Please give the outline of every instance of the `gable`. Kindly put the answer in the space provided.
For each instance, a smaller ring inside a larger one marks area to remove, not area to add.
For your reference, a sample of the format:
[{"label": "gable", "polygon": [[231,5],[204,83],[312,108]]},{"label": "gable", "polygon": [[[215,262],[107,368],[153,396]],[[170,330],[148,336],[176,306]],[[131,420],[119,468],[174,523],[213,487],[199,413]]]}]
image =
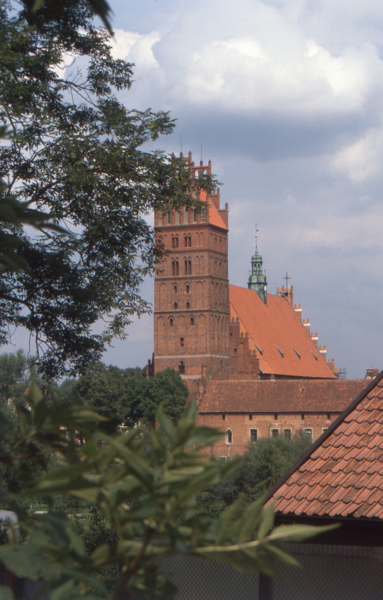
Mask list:
[{"label": "gable", "polygon": [[377,378],[362,392],[329,428],[327,432],[314,444],[310,450],[270,492],[269,497],[276,498],[275,510],[284,514],[356,518],[361,517],[383,519],[383,371]]},{"label": "gable", "polygon": [[293,308],[284,297],[267,294],[267,305],[261,300],[256,291],[230,285],[230,317],[239,320],[241,333],[248,334],[250,350],[256,350],[261,373],[289,377],[314,378],[337,379],[321,355],[318,349]]}]

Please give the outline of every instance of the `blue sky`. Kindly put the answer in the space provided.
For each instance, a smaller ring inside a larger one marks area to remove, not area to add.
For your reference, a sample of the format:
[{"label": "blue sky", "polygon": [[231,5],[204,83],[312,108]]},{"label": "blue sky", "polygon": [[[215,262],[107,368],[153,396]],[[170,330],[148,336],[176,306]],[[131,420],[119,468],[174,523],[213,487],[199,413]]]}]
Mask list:
[{"label": "blue sky", "polygon": [[[383,106],[383,3],[379,0],[326,0],[314,2],[307,0],[248,1],[202,0],[112,0],[114,36],[113,56],[135,63],[133,88],[121,98],[129,108],[169,110],[178,123],[174,135],[158,140],[156,147],[169,152],[179,152],[181,134],[184,153],[190,150],[199,162],[202,148],[204,163],[211,159],[214,172],[222,183],[221,200],[229,203],[229,275],[231,284],[246,286],[251,257],[254,251],[254,223],[259,224],[259,250],[263,257],[270,294],[280,285],[287,270],[294,288],[294,302],[302,303],[303,317],[311,319],[311,330],[319,333],[319,343],[327,346],[328,358],[334,357],[338,367],[345,367],[349,378],[364,378],[366,367],[382,368],[383,298],[382,260]],[[131,326],[127,340],[117,343],[105,354],[105,361],[121,367],[143,365],[152,353],[152,318],[147,316]],[[148,280],[142,291],[148,301],[153,300],[153,284]]]}]

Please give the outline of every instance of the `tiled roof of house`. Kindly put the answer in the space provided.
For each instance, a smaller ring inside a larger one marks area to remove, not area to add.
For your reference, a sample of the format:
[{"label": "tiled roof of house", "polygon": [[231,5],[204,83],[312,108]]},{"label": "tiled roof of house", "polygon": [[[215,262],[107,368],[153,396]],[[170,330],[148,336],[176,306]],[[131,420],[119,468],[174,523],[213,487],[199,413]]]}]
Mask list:
[{"label": "tiled roof of house", "polygon": [[208,196],[205,190],[200,189],[200,200],[204,202],[208,201],[208,213],[209,211],[208,219],[209,223],[226,230],[228,229],[218,212],[218,211],[211,200]]},{"label": "tiled roof of house", "polygon": [[308,515],[355,518],[362,517],[383,519],[383,371],[377,378],[364,390],[338,418],[302,458],[270,492],[269,497],[277,498],[275,510],[286,515]]},{"label": "tiled roof of house", "polygon": [[250,350],[256,350],[260,368],[263,373],[294,377],[335,379],[335,375],[325,361],[293,308],[284,297],[267,294],[267,305],[261,299],[255,290],[241,288],[230,284],[230,316],[239,319],[241,333],[248,333]]},{"label": "tiled roof of house", "polygon": [[364,380],[302,380],[236,381],[210,381],[207,386],[200,409],[200,413],[225,413],[248,412],[282,413],[297,412],[301,413],[310,412],[342,412],[350,403],[369,383]]}]

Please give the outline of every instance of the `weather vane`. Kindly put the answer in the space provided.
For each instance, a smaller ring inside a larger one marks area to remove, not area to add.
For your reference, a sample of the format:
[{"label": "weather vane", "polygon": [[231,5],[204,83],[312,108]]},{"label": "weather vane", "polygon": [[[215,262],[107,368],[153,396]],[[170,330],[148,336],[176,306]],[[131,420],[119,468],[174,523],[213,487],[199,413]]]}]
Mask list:
[{"label": "weather vane", "polygon": [[258,231],[259,231],[257,227],[257,224],[255,224],[255,235],[256,249],[257,251],[257,245]]}]

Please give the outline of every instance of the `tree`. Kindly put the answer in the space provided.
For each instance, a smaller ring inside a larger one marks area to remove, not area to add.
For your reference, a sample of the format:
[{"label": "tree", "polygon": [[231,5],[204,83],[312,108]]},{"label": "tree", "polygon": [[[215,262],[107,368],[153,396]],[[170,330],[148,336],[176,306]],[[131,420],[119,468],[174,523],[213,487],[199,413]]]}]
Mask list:
[{"label": "tree", "polygon": [[14,397],[20,386],[25,390],[28,379],[29,367],[28,360],[23,350],[19,350],[15,353],[5,353],[0,355],[0,402],[4,404]]},{"label": "tree", "polygon": [[[24,219],[16,215],[15,221],[3,219],[3,233],[14,245],[14,251],[28,268],[16,271],[4,262],[0,280],[0,343],[7,343],[9,327],[23,326],[35,336],[39,369],[51,378],[84,372],[88,365],[99,358],[107,343],[115,336],[123,336],[132,314],[140,314],[151,309],[140,297],[138,288],[145,274],[152,271],[161,249],[155,245],[153,232],[144,217],[151,210],[166,211],[175,206],[195,203],[191,189],[205,183],[188,177],[187,165],[178,159],[165,157],[161,152],[147,152],[139,149],[147,142],[172,131],[174,123],[167,114],[127,110],[111,92],[130,88],[132,71],[130,64],[111,58],[108,32],[94,29],[90,8],[82,2],[62,4],[62,19],[55,22],[47,4],[34,13],[21,12],[15,15],[5,0],[0,1],[0,119],[9,127],[12,137],[8,145],[0,147],[0,172],[7,184],[2,196],[10,198],[17,193],[18,202],[65,226],[72,236],[40,227],[42,234],[30,236],[19,224]],[[63,53],[71,54],[74,62],[71,74],[65,79],[59,74]],[[106,322],[105,329],[97,334],[94,325]],[[9,246],[0,248],[0,257],[9,252]]]},{"label": "tree", "polygon": [[170,368],[158,373],[154,377],[146,379],[144,369],[121,369],[111,365],[107,367],[101,363],[97,363],[67,389],[66,395],[76,392],[87,403],[97,409],[102,416],[111,419],[116,419],[127,426],[133,426],[140,422],[154,422],[156,411],[161,403],[164,411],[176,422],[184,410],[189,393],[179,374]]},{"label": "tree", "polygon": [[202,494],[200,498],[201,504],[207,503],[211,504],[210,511],[214,514],[219,514],[225,507],[230,505],[242,495],[246,503],[252,502],[267,492],[288,470],[311,445],[311,439],[302,430],[297,432],[292,440],[288,440],[281,437],[273,438],[261,438],[255,443],[251,443],[247,451],[242,457],[242,461],[232,476],[225,479]]},{"label": "tree", "polygon": [[[256,567],[266,574],[275,574],[275,559],[297,564],[281,547],[282,541],[298,541],[334,527],[282,526],[273,529],[273,505],[263,509],[260,499],[245,508],[239,499],[217,518],[197,510],[197,496],[205,487],[219,481],[237,466],[236,460],[219,469],[218,463],[204,454],[204,448],[222,436],[217,430],[195,427],[196,404],[191,400],[176,426],[161,410],[156,413],[162,433],[151,428],[142,430],[133,429],[122,435],[105,419],[89,407],[76,403],[57,403],[53,397],[54,409],[48,412],[47,397],[34,385],[29,393],[29,408],[19,405],[17,409],[21,434],[16,451],[0,455],[0,460],[15,467],[29,457],[36,461],[50,448],[60,460],[56,467],[33,481],[27,481],[24,491],[8,497],[3,493],[2,506],[17,512],[22,543],[17,543],[15,528],[8,522],[9,543],[0,547],[0,560],[17,576],[45,580],[45,590],[50,590],[52,597],[64,600],[82,597],[95,589],[100,597],[116,598],[124,590],[140,598],[144,592],[170,599],[174,590],[158,573],[154,559],[160,555],[184,554],[220,561],[242,570]],[[55,500],[63,496],[84,501],[92,505],[113,528],[115,535],[108,535],[106,540],[99,539],[89,554],[68,515],[55,511]],[[20,499],[44,499],[49,507],[45,514],[32,513],[19,505]],[[109,589],[102,577],[103,569],[114,567]],[[76,444],[76,433],[81,428],[86,443],[80,446]],[[1,596],[10,599],[9,590],[0,587]]]}]

